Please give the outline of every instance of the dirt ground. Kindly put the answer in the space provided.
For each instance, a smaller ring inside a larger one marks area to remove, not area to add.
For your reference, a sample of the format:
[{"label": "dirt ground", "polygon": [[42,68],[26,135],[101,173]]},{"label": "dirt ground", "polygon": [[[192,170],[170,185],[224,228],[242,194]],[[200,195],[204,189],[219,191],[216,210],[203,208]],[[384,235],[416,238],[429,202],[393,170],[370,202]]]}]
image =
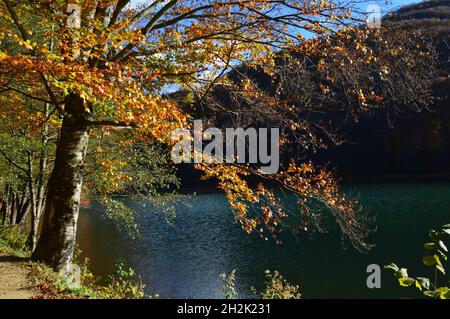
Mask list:
[{"label": "dirt ground", "polygon": [[27,276],[28,271],[24,266],[24,259],[22,258],[7,256],[0,256],[0,299],[28,299],[37,294],[30,286]]}]

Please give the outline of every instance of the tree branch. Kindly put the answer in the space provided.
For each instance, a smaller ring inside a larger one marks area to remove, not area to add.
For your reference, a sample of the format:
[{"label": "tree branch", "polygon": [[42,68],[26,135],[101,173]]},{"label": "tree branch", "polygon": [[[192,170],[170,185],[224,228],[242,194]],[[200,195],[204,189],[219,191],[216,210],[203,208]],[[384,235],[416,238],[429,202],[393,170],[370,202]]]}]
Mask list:
[{"label": "tree branch", "polygon": [[166,0],[156,0],[150,5],[135,15],[128,26],[127,29],[130,30],[133,25],[134,25],[144,18],[145,18],[153,12],[157,5],[164,2]]},{"label": "tree branch", "polygon": [[53,104],[53,103],[43,98],[36,97],[20,90],[16,89],[12,87],[7,86],[5,90],[1,90],[3,91],[1,92],[10,90],[18,93],[34,100],[35,100],[51,104]]},{"label": "tree branch", "polygon": [[4,151],[0,149],[0,153],[9,163],[23,172],[28,175],[28,171],[24,168],[22,167],[18,164],[13,161]]},{"label": "tree branch", "polygon": [[117,121],[109,120],[99,120],[97,121],[89,121],[89,125],[94,126],[109,126],[125,128],[135,128],[139,126],[135,123],[130,123]]},{"label": "tree branch", "polygon": [[[179,0],[173,0],[169,2],[166,5],[158,11],[146,25],[146,26],[139,30],[143,35],[146,35],[149,31],[159,20],[162,16],[174,6],[175,6],[178,1]],[[116,62],[120,60],[126,56],[135,46],[135,44],[130,43],[127,45],[112,58],[111,61]]]},{"label": "tree branch", "polygon": [[[21,34],[22,38],[26,41],[29,40],[28,35],[26,31],[20,23],[20,22],[17,15],[14,10],[9,0],[3,0],[3,1],[15,24]],[[51,88],[45,76],[42,72],[39,71],[38,73],[51,100],[50,104],[52,104],[56,106],[63,116],[66,113],[62,109],[57,101],[56,97],[51,89]],[[36,54],[35,48],[29,49],[34,57]]]},{"label": "tree branch", "polygon": [[121,11],[130,1],[131,0],[119,0],[112,15],[110,20],[109,25],[113,25],[117,20]]}]

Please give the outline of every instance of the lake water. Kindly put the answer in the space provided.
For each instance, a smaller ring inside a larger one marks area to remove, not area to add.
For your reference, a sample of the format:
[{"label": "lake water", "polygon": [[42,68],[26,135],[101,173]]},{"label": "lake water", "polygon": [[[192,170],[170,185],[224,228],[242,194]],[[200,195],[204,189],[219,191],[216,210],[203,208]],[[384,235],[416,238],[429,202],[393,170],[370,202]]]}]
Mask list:
[{"label": "lake water", "polygon": [[244,233],[238,224],[234,223],[232,214],[222,193],[191,196],[189,206],[178,204],[175,221],[168,223],[165,213],[158,213],[153,207],[137,208],[142,236],[134,240],[115,229],[111,223],[103,219],[98,208],[84,209],[81,214],[79,223],[78,242],[85,256],[91,259],[91,268],[97,275],[104,275],[111,272],[115,261],[122,260],[135,269],[146,286],[147,293],[158,293],[163,298],[222,298],[220,274],[236,269],[237,280],[236,285],[241,298],[252,298],[251,286],[258,288],[264,286],[264,269],[278,270],[292,283],[298,284],[304,298],[396,298],[421,296],[412,289],[398,287],[390,272],[382,270],[381,289],[368,289],[366,285],[366,269],[369,264],[383,265],[393,261],[408,268],[411,275],[431,275],[430,271],[420,263],[424,251],[422,244],[427,241],[428,230],[433,227],[437,228],[450,222],[450,184],[446,183],[429,184],[361,184],[347,185],[346,189],[360,194],[361,201],[370,215],[376,216],[378,229],[369,240],[377,246],[368,253],[363,255],[351,247],[343,246],[338,232],[332,230],[327,234],[318,234],[313,237],[295,237],[288,233],[283,235],[283,244],[279,245]]}]

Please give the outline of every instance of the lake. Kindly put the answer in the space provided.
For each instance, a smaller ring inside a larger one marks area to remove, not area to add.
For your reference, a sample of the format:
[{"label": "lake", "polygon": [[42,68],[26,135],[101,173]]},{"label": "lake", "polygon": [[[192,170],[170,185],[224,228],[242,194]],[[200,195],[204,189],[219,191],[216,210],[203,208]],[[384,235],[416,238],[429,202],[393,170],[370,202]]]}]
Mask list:
[{"label": "lake", "polygon": [[111,272],[116,261],[123,261],[136,270],[145,285],[147,293],[159,293],[161,298],[222,298],[220,274],[236,269],[236,285],[240,298],[253,298],[251,287],[262,288],[265,280],[264,269],[279,270],[291,283],[298,284],[303,298],[388,298],[421,297],[414,289],[398,287],[391,272],[382,270],[381,289],[369,289],[366,285],[366,269],[369,264],[383,265],[394,262],[409,269],[410,275],[431,276],[430,270],[420,264],[424,252],[423,243],[427,241],[428,229],[450,223],[450,183],[422,183],[394,184],[360,184],[346,185],[345,189],[358,193],[364,208],[372,216],[376,216],[378,230],[370,237],[370,242],[376,245],[369,253],[363,254],[348,245],[343,245],[338,232],[333,230],[328,233],[297,237],[287,232],[282,235],[283,244],[279,245],[272,241],[264,241],[258,236],[245,234],[233,220],[233,216],[224,195],[220,193],[195,195],[189,198],[189,205],[177,204],[175,219],[170,222],[165,214],[157,211],[150,205],[143,207],[135,205],[142,236],[134,240],[118,230],[107,220],[103,219],[99,206],[81,210],[79,224],[78,243],[84,255],[90,259],[90,267],[95,274],[103,276]]}]

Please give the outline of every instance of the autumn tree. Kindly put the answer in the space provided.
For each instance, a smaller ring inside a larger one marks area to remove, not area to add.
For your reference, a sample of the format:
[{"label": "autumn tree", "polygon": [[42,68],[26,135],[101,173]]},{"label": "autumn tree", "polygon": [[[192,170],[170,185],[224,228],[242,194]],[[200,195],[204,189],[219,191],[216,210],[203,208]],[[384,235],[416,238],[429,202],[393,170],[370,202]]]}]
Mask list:
[{"label": "autumn tree", "polygon": [[[212,86],[227,79],[223,75],[238,64],[249,61],[269,74],[273,72],[275,50],[290,49],[317,50],[302,36],[303,31],[322,36],[336,32],[342,25],[351,23],[350,4],[336,1],[254,0],[157,0],[137,4],[130,0],[18,1],[2,0],[0,11],[0,37],[5,48],[0,53],[0,86],[17,96],[23,96],[49,105],[48,118],[62,119],[53,170],[49,179],[42,231],[33,258],[47,263],[58,270],[65,270],[72,260],[89,135],[99,130],[113,134],[127,130],[131,133],[123,135],[122,145],[150,140],[171,145],[170,133],[174,128],[189,127],[190,121],[173,100],[163,96],[169,86],[178,85],[203,95],[208,94]],[[244,165],[200,164],[196,167],[203,170],[207,178],[217,178],[235,213],[236,219],[248,233],[257,232],[266,237],[274,233],[290,213],[268,185],[277,185],[297,194],[301,229],[307,230],[308,221],[317,221],[325,210],[330,211],[343,232],[357,248],[366,249],[367,229],[364,216],[360,214],[358,202],[340,193],[333,175],[311,164],[290,162],[276,174],[264,177],[257,168]],[[256,84],[249,81],[244,85],[243,96],[248,100],[265,101],[268,110],[281,107],[289,111],[290,105],[259,90]],[[245,177],[249,175],[259,175],[264,182],[255,188],[250,187]],[[15,106],[8,103],[1,111],[11,111]],[[6,75],[14,73],[14,82],[8,82]]]}]

